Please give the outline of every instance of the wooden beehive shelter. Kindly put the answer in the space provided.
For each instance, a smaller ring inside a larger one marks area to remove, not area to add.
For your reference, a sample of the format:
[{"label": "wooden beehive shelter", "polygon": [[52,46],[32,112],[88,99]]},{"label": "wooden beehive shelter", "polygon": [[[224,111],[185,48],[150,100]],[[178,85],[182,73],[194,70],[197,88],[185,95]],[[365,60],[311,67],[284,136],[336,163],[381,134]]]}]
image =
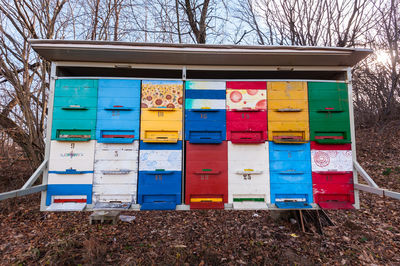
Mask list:
[{"label": "wooden beehive shelter", "polygon": [[[30,40],[32,47],[40,56],[51,62],[51,76],[45,161],[21,190],[0,194],[0,199],[42,191],[41,211],[106,209],[159,210],[218,209],[359,209],[359,190],[400,198],[398,193],[380,189],[356,161],[351,75],[351,68],[373,51],[367,49],[318,47],[160,44],[89,41]],[[43,185],[30,187],[42,172]],[[358,173],[367,181],[370,186],[358,184]]]}]

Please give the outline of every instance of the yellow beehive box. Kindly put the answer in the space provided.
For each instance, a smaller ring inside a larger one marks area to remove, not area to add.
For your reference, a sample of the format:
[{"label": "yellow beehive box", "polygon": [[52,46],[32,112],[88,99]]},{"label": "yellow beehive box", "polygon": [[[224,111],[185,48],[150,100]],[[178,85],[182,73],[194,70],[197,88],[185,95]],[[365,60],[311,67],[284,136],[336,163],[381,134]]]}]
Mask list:
[{"label": "yellow beehive box", "polygon": [[271,121],[308,121],[308,104],[306,100],[269,100],[268,113],[268,120]]},{"label": "yellow beehive box", "polygon": [[179,140],[182,140],[182,120],[142,120],[141,123],[141,130],[140,139],[145,142],[162,143],[175,143]]},{"label": "yellow beehive box", "polygon": [[268,108],[268,140],[279,143],[303,143],[309,141],[309,120],[308,103],[307,86],[306,82],[268,82],[267,88],[268,98],[267,104]]},{"label": "yellow beehive box", "polygon": [[309,130],[308,121],[298,122],[284,121],[286,122],[268,122],[268,136],[269,140],[278,143],[304,143],[309,141]]},{"label": "yellow beehive box", "polygon": [[307,87],[307,83],[305,82],[299,82],[285,81],[283,82],[268,82],[267,85],[267,89],[268,101],[271,100],[308,100]]},{"label": "yellow beehive box", "polygon": [[166,108],[142,108],[141,111],[141,120],[148,121],[182,121],[182,109]]}]

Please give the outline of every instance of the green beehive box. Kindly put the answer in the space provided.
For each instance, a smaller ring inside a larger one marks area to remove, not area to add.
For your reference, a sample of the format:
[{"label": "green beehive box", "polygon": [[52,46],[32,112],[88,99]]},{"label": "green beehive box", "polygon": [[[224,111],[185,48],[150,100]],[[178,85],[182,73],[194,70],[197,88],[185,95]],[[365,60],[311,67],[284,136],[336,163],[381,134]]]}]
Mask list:
[{"label": "green beehive box", "polygon": [[90,120],[78,120],[73,123],[69,123],[68,120],[53,120],[52,136],[52,140],[67,141],[86,141],[95,139],[95,129],[96,121]]},{"label": "green beehive box", "polygon": [[98,80],[70,79],[60,79],[56,81],[54,103],[52,133],[52,140],[69,141],[86,141],[91,139],[95,139],[96,117],[97,113],[97,100]]},{"label": "green beehive box", "polygon": [[98,84],[98,80],[92,79],[94,80],[84,79],[56,79],[55,93],[55,97],[93,97],[97,98]]},{"label": "green beehive box", "polygon": [[96,109],[97,105],[97,97],[83,97],[85,96],[79,97],[77,97],[73,96],[75,97],[55,97],[54,100],[54,106],[57,107],[62,107],[79,106],[88,108],[92,108]]},{"label": "green beehive box", "polygon": [[77,107],[55,107],[53,111],[53,120],[67,120],[72,122],[76,120],[92,120],[96,121],[96,115],[97,111],[95,108]]},{"label": "green beehive box", "polygon": [[309,107],[310,121],[310,139],[319,143],[326,144],[334,144],[351,143],[350,124],[349,113],[348,92],[346,83],[330,82],[308,82]]}]

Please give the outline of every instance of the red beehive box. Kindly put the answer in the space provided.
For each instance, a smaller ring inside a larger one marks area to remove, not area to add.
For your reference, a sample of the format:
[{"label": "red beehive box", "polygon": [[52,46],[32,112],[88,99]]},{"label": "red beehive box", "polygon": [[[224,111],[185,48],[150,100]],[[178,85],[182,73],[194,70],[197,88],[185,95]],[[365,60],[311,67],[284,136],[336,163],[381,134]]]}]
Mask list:
[{"label": "red beehive box", "polygon": [[256,143],[265,142],[267,139],[267,112],[263,110],[235,110],[233,111],[227,111],[227,139],[235,143]]},{"label": "red beehive box", "polygon": [[267,139],[267,99],[266,82],[231,81],[226,83],[227,93],[227,139],[235,143],[256,143],[265,142]]},{"label": "red beehive box", "polygon": [[324,144],[319,144],[315,142],[311,142],[313,188],[314,202],[324,209],[353,209],[354,199],[354,191],[352,165],[352,161],[351,144],[342,144],[338,145]]},{"label": "red beehive box", "polygon": [[243,90],[241,89],[254,90],[266,90],[267,85],[265,81],[227,81],[226,83],[226,87],[228,90],[231,89],[238,89]]},{"label": "red beehive box", "polygon": [[[313,180],[313,186],[314,202],[318,204],[323,209],[353,209],[354,199],[354,194],[353,177],[352,173],[348,174],[324,174],[312,173]],[[314,183],[315,179],[316,182],[324,180],[325,183]],[[348,181],[346,182],[338,183],[334,180]],[[333,180],[328,182],[325,182],[325,180]]]},{"label": "red beehive box", "polygon": [[186,143],[186,179],[185,202],[190,205],[191,209],[223,209],[228,200],[228,174],[227,151],[227,142],[225,141],[219,144],[194,144]]},{"label": "red beehive box", "polygon": [[311,150],[346,150],[351,151],[351,144],[320,144],[314,141],[312,141],[311,144]]}]

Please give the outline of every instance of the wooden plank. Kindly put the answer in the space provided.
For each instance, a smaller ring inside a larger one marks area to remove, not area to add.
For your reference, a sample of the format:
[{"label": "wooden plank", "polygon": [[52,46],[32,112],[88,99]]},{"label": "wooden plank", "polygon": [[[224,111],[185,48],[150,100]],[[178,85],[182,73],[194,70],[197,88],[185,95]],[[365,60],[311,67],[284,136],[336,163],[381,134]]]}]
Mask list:
[{"label": "wooden plank", "polygon": [[379,188],[379,187],[374,181],[366,172],[357,161],[354,161],[353,164],[355,168],[357,171],[370,186],[377,188]]},{"label": "wooden plank", "polygon": [[395,192],[387,190],[384,190],[384,196],[390,197],[396,199],[400,200],[400,194],[399,192]]},{"label": "wooden plank", "polygon": [[368,185],[358,184],[354,184],[354,188],[357,190],[359,190],[371,193],[376,194],[380,196],[383,196],[383,191],[385,190],[378,188],[372,187]]},{"label": "wooden plank", "polygon": [[28,180],[22,187],[21,189],[28,189],[26,188],[31,187],[38,178],[40,176],[47,165],[48,161],[46,158],[42,163],[36,170]]},{"label": "wooden plank", "polygon": [[99,223],[103,224],[105,222],[111,222],[111,224],[116,224],[120,213],[119,211],[96,211],[92,213],[89,218],[89,223],[92,224]]},{"label": "wooden plank", "polygon": [[0,193],[0,201],[3,200],[11,198],[19,197],[35,193],[46,190],[47,189],[47,185],[40,185],[32,187],[25,189],[20,189],[2,193]]}]

